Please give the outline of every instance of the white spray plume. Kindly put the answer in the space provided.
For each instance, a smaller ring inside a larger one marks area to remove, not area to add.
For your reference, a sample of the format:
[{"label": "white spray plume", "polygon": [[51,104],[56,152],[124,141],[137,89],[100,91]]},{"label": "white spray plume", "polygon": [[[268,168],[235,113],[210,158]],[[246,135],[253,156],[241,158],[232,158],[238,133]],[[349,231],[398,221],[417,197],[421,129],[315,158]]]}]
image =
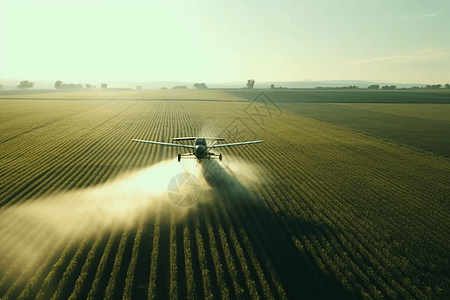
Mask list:
[{"label": "white spray plume", "polygon": [[[194,160],[184,160],[180,163],[175,160],[165,161],[97,186],[62,193],[43,198],[31,199],[21,204],[13,205],[0,211],[0,272],[15,266],[23,275],[24,269],[35,270],[45,259],[50,251],[58,244],[63,245],[70,241],[80,242],[85,238],[95,237],[103,232],[108,232],[114,229],[125,230],[135,227],[142,216],[149,215],[164,203],[171,204],[168,195],[168,184],[174,176],[183,173],[190,173],[199,179],[203,192],[199,202],[204,204],[222,198],[222,194],[233,194],[232,190],[241,184],[224,189],[223,185],[241,181],[251,183],[258,180],[258,174],[251,164],[237,160],[221,163],[217,161],[205,161],[199,164]],[[186,208],[170,205],[171,211],[179,211],[181,216],[186,214],[196,206]],[[215,187],[214,183],[222,183],[222,188]]]}]

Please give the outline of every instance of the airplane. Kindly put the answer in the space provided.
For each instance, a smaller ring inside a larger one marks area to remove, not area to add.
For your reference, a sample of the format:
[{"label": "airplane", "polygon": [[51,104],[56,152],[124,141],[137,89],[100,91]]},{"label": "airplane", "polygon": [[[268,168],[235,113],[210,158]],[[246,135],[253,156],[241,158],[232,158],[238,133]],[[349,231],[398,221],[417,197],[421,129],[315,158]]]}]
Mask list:
[{"label": "airplane", "polygon": [[[217,154],[207,151],[212,148],[225,147],[229,147],[249,144],[262,143],[262,140],[258,141],[252,141],[235,143],[227,144],[217,144],[216,146],[217,141],[223,141],[225,138],[201,137],[184,137],[180,138],[174,138],[171,140],[177,142],[195,140],[195,145],[190,145],[160,142],[144,140],[133,139],[133,141],[147,143],[170,146],[188,148],[192,149],[192,153],[178,154],[178,161],[179,163],[182,157],[187,157],[194,156],[199,163],[204,159],[211,159],[211,157],[218,157],[221,162],[222,160],[222,154]],[[207,146],[207,140],[214,140],[214,142]]]}]

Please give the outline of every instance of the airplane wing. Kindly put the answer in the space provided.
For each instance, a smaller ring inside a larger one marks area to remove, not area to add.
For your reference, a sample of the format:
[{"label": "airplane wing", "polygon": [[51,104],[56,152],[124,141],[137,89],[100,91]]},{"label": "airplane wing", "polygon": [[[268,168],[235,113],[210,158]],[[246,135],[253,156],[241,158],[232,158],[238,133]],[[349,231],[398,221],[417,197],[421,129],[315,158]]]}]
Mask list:
[{"label": "airplane wing", "polygon": [[190,140],[194,140],[197,138],[195,137],[183,137],[179,138],[172,138],[172,141],[183,141]]},{"label": "airplane wing", "polygon": [[220,138],[210,137],[203,137],[204,139],[215,140],[219,141],[220,140],[224,140],[224,138]]},{"label": "airplane wing", "polygon": [[[172,138],[172,141],[181,141],[190,140],[194,140],[198,137],[182,137],[180,138]],[[207,137],[200,137],[202,138],[210,140],[224,140],[224,138]]]},{"label": "airplane wing", "polygon": [[253,144],[257,143],[261,143],[264,141],[260,140],[262,141],[257,141],[241,142],[237,143],[225,144],[214,145],[208,148],[226,147],[236,146],[240,145]]},{"label": "airplane wing", "polygon": [[195,148],[195,146],[193,145],[186,145],[170,143],[157,142],[153,141],[141,140],[133,139],[133,141],[147,143],[157,144],[162,145],[171,146],[180,147],[191,148]]}]

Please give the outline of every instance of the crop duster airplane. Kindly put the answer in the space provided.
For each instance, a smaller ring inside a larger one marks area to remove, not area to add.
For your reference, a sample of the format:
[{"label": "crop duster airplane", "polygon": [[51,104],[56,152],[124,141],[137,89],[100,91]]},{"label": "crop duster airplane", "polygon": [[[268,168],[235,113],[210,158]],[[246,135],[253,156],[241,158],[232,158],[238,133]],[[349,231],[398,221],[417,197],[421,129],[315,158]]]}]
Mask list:
[{"label": "crop duster airplane", "polygon": [[[194,140],[196,145],[190,145],[170,143],[159,142],[144,140],[133,139],[133,141],[147,143],[170,146],[188,148],[192,149],[192,153],[178,154],[178,161],[179,163],[182,157],[191,158],[195,157],[199,163],[204,159],[211,159],[211,157],[218,157],[221,162],[222,158],[222,154],[216,154],[208,151],[212,148],[225,147],[229,147],[250,144],[261,143],[264,141],[252,141],[235,143],[227,144],[220,144],[216,145],[217,141],[221,141],[225,138],[199,137],[184,137],[182,138],[174,138],[171,140],[177,142]],[[213,140],[215,141],[208,146],[206,140]]]}]

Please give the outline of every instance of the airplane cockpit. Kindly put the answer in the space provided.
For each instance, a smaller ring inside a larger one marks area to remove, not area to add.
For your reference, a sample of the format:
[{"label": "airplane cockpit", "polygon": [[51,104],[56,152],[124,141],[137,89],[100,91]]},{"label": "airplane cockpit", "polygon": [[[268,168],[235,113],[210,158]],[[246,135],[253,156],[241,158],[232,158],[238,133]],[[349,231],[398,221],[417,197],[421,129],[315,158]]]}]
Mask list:
[{"label": "airplane cockpit", "polygon": [[195,140],[195,144],[196,146],[200,145],[204,146],[208,145],[206,143],[206,139],[202,138],[198,138]]}]

